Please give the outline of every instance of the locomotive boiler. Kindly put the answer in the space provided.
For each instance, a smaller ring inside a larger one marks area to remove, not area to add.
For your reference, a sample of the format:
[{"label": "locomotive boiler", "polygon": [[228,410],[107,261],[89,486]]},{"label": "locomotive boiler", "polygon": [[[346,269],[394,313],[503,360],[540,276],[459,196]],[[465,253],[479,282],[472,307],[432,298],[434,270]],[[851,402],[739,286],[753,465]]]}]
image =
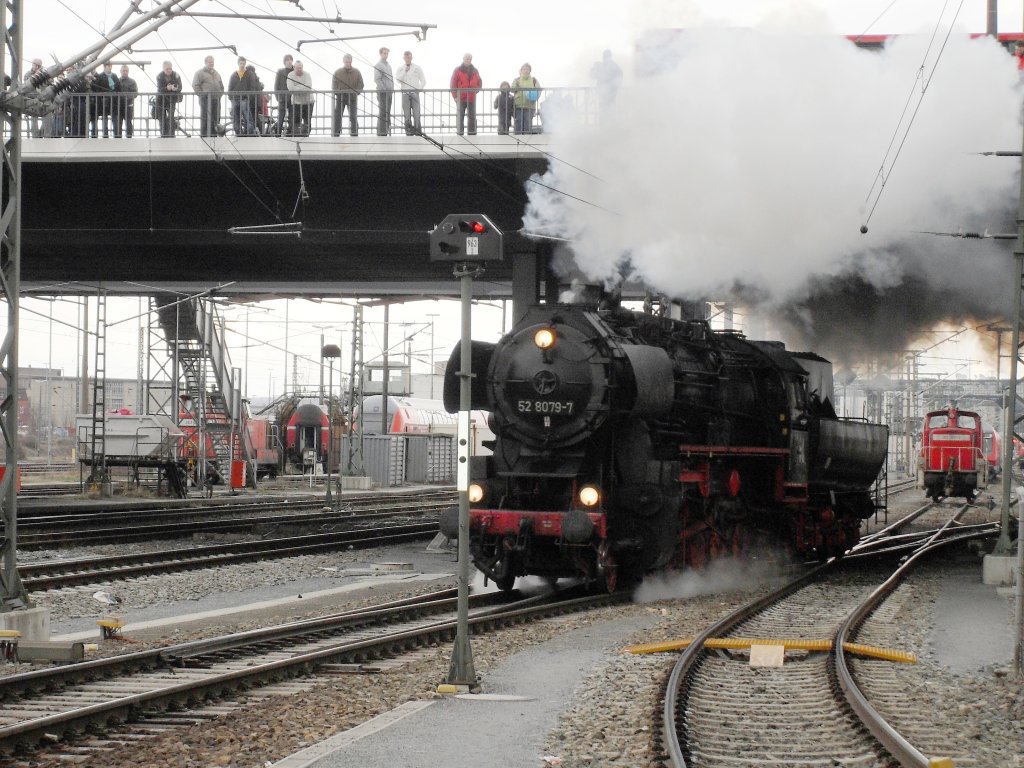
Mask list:
[{"label": "locomotive boiler", "polygon": [[[765,537],[781,541],[803,556],[823,558],[842,553],[858,540],[861,521],[876,511],[871,489],[886,457],[887,426],[837,418],[832,405],[832,364],[815,354],[790,352],[779,342],[747,340],[741,333],[714,331],[705,321],[685,321],[593,303],[535,305],[497,345],[473,341],[472,408],[491,411],[493,455],[473,458],[470,475],[470,548],[476,567],[502,589],[511,589],[517,576],[536,575],[550,579],[579,576],[614,589],[621,578],[630,580],[666,568],[697,567],[725,553],[740,556]],[[455,349],[446,372],[445,403],[450,412],[458,409],[459,349]],[[442,532],[457,537],[457,509],[442,515]]]}]

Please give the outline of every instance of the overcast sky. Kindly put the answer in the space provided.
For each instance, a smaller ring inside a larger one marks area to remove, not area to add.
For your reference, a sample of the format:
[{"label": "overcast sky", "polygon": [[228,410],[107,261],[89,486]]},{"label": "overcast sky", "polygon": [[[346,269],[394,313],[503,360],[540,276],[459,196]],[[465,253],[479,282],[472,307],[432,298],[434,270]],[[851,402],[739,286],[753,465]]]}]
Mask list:
[{"label": "overcast sky", "polygon": [[[467,3],[453,0],[338,3],[333,0],[301,0],[300,7],[288,0],[205,0],[193,6],[192,11],[336,17],[364,20],[435,24],[424,41],[417,42],[411,35],[344,42],[306,44],[297,52],[298,40],[404,32],[399,28],[354,24],[330,25],[317,23],[249,21],[203,18],[173,20],[135,48],[158,49],[202,47],[232,44],[265,74],[277,68],[284,53],[298,53],[314,76],[314,85],[329,88],[328,74],[340,65],[342,53],[352,52],[357,66],[369,71],[383,43],[396,52],[409,48],[426,72],[428,87],[444,87],[464,51],[472,52],[486,87],[514,77],[523,61],[530,61],[535,75],[547,86],[585,85],[591,63],[608,47],[626,64],[636,39],[648,29],[710,25],[765,27],[812,33],[912,32],[932,29],[944,4],[941,0],[632,0],[590,0],[586,3],[532,0],[503,3]],[[100,38],[129,6],[126,0],[31,0],[25,2],[25,57],[68,58]],[[959,24],[970,31],[985,31],[986,0],[965,0]],[[1004,0],[999,3],[1000,27],[1004,32],[1021,30],[1022,1]],[[201,67],[205,51],[180,51],[169,54],[177,69],[188,76]],[[228,73],[235,57],[226,50],[219,55],[218,67]],[[132,53],[137,60],[163,61],[163,52]]]},{"label": "overcast sky", "polygon": [[[839,0],[688,0],[669,2],[591,0],[585,3],[523,0],[513,3],[420,2],[336,3],[332,0],[301,0],[301,8],[287,0],[205,0],[192,7],[195,11],[324,16],[437,25],[419,43],[410,35],[343,42],[297,44],[300,39],[402,33],[399,27],[210,19],[176,19],[136,46],[131,59],[157,63],[136,76],[145,91],[163,58],[170,58],[187,83],[209,51],[225,77],[234,64],[234,54],[214,46],[232,44],[257,67],[265,84],[286,52],[304,60],[317,88],[329,88],[329,73],[340,65],[342,54],[350,51],[367,78],[382,43],[396,52],[409,48],[426,72],[427,87],[444,87],[464,52],[471,52],[487,87],[513,78],[525,60],[545,86],[590,85],[588,71],[603,49],[612,48],[629,81],[631,56],[637,38],[649,29],[712,26],[764,28],[812,34],[904,33],[931,31],[944,5],[942,0]],[[282,301],[264,310],[234,310],[235,328],[241,328],[248,311],[250,339],[230,337],[235,365],[250,364],[248,395],[261,397],[281,389],[286,347],[310,362],[299,361],[299,382],[312,383],[318,379],[317,358],[321,332],[341,334],[346,359],[349,310],[294,300],[289,306],[289,330],[285,333]],[[42,57],[46,63],[70,57],[95,42],[128,7],[127,0],[25,0],[24,57]],[[27,311],[22,316],[21,365],[55,366],[72,376],[79,367],[74,329],[54,323]],[[443,358],[458,336],[457,304],[444,302],[394,307],[391,321],[406,324],[405,332],[421,331],[412,343],[417,369],[425,371],[430,354],[428,313],[435,313],[435,358]],[[128,319],[109,335],[108,376],[135,377],[137,321]],[[965,31],[984,31],[986,0],[966,0],[956,24]],[[480,338],[493,338],[500,331],[500,309],[482,306],[474,315]],[[999,2],[1001,31],[1021,30],[1022,2]],[[137,315],[137,300],[118,300],[107,311],[111,322]],[[368,346],[380,338],[381,311],[369,312]],[[55,317],[74,323],[76,315],[63,302],[56,305]],[[26,309],[48,314],[47,302],[25,301]],[[201,50],[168,52],[175,48],[197,48]],[[392,342],[401,331],[392,330]]]}]

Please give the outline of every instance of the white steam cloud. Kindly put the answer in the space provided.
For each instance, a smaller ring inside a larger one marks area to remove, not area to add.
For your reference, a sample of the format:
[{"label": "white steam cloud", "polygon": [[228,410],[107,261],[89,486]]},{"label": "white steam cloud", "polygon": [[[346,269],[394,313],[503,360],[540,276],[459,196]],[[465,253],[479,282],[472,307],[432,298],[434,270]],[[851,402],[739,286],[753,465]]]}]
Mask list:
[{"label": "white steam cloud", "polygon": [[688,598],[704,595],[724,593],[741,590],[751,590],[780,581],[782,570],[780,566],[752,561],[738,562],[729,557],[713,561],[700,571],[688,571],[676,573],[660,573],[646,577],[634,592],[633,599],[635,603],[646,603],[661,600]]},{"label": "white steam cloud", "polygon": [[[943,319],[999,315],[1012,298],[1006,287],[1012,265],[1008,246],[923,235],[920,231],[1013,231],[1019,161],[975,155],[982,151],[1016,149],[1021,145],[1021,90],[1015,59],[994,41],[953,32],[936,66],[944,32],[930,45],[928,36],[897,37],[881,53],[858,49],[843,37],[828,34],[797,36],[733,29],[685,31],[670,35],[665,47],[640,52],[662,58],[647,72],[643,62],[624,64],[627,76],[612,107],[598,126],[580,124],[573,114],[548,106],[544,127],[553,134],[553,161],[542,183],[528,185],[531,201],[524,219],[525,230],[571,239],[575,264],[588,280],[616,282],[622,274],[675,298],[729,299],[776,312],[805,338],[843,351],[872,340],[872,327],[894,337],[894,348],[929,324]],[[887,162],[888,183],[864,234],[859,233],[874,199],[865,202],[905,108],[918,111],[894,168]],[[871,316],[848,339],[835,336],[846,314]],[[920,109],[916,95],[935,67]]]}]

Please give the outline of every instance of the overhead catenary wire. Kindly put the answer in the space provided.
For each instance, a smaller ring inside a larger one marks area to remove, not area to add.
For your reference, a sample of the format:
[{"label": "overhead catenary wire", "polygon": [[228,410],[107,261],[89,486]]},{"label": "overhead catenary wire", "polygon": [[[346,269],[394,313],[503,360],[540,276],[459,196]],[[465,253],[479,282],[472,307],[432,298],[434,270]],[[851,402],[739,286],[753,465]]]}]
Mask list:
[{"label": "overhead catenary wire", "polygon": [[868,33],[888,12],[900,0],[891,0],[891,1],[882,12],[878,14],[872,22],[858,35],[856,39],[859,40],[868,34]]},{"label": "overhead catenary wire", "polygon": [[[945,37],[932,65],[931,71],[925,79],[924,74],[929,54],[937,36],[950,0],[945,0],[920,65],[916,72],[913,85],[879,168],[865,201],[865,207],[871,199],[877,185],[878,191],[860,228],[861,233],[867,233],[869,223],[884,191],[886,185],[905,144],[932,79],[934,76],[964,2],[961,0],[946,31]],[[900,130],[918,83],[920,83],[920,96],[900,139]],[[899,142],[886,174],[886,163],[898,138]]]}]

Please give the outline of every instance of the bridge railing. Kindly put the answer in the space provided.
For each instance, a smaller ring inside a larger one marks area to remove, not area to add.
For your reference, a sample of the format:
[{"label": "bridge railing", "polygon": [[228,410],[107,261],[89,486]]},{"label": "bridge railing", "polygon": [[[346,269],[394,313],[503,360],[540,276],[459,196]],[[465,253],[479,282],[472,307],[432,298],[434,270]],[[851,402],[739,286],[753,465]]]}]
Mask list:
[{"label": "bridge railing", "polygon": [[[50,116],[23,119],[25,135],[31,138],[96,138],[235,135],[350,136],[349,106],[338,123],[334,115],[341,96],[333,91],[309,91],[313,99],[306,114],[296,109],[293,92],[266,92],[212,96],[187,92],[176,96],[147,92],[128,97],[124,94],[71,94]],[[522,133],[539,133],[562,115],[587,125],[598,122],[601,111],[596,91],[591,88],[545,88],[539,92],[532,116]],[[456,134],[458,100],[448,88],[418,91],[423,134]],[[358,135],[378,135],[381,93],[369,90],[355,95],[355,110]],[[477,134],[495,134],[503,132],[495,102],[501,92],[497,89],[479,89],[475,99]],[[391,101],[387,134],[406,135],[402,90],[383,92]],[[515,134],[516,124],[510,114],[508,133]],[[204,112],[218,115],[202,125]],[[464,131],[469,133],[468,114]]]}]

